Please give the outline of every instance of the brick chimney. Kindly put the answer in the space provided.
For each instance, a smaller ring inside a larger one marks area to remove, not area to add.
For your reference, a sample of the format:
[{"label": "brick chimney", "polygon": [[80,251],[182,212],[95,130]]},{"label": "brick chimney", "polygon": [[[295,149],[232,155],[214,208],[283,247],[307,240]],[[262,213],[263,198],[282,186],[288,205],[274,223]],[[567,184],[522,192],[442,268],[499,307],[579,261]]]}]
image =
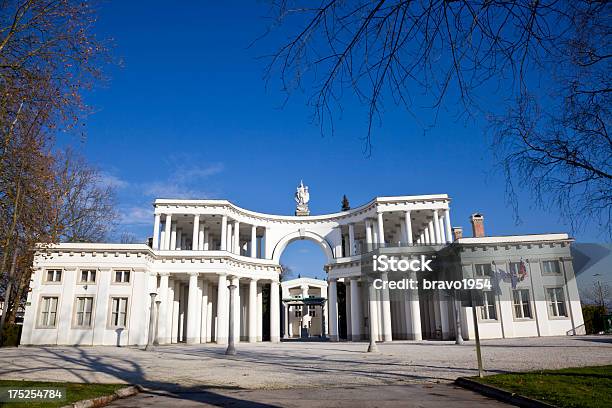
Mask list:
[{"label": "brick chimney", "polygon": [[485,236],[484,225],[484,217],[481,213],[475,213],[471,215],[470,219],[472,226],[472,233],[473,237],[483,237]]},{"label": "brick chimney", "polygon": [[463,228],[461,227],[452,227],[452,231],[453,241],[455,241],[462,238],[463,236]]}]

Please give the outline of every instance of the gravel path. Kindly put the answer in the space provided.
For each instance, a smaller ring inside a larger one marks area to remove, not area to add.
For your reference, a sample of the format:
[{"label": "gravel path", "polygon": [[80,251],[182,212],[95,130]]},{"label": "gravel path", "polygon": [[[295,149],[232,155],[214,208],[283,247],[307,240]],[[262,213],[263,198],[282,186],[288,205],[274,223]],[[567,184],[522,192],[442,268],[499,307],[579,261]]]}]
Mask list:
[{"label": "gravel path", "polygon": [[[170,389],[179,383],[182,387],[199,386],[239,387],[245,389],[275,389],[354,385],[397,385],[402,383],[449,382],[459,376],[476,375],[476,359],[473,342],[458,346],[448,342],[419,342],[400,341],[379,345],[380,354],[366,354],[367,343],[302,343],[296,342],[276,344],[264,343],[256,344],[238,343],[238,355],[229,357],[224,355],[224,347],[213,345],[182,345],[162,346],[151,352],[133,348],[99,347],[25,347],[0,349],[0,378],[87,382],[118,382],[135,383],[150,387]],[[578,366],[612,364],[612,336],[585,337],[524,338],[483,341],[483,356],[485,368],[489,373]]]}]

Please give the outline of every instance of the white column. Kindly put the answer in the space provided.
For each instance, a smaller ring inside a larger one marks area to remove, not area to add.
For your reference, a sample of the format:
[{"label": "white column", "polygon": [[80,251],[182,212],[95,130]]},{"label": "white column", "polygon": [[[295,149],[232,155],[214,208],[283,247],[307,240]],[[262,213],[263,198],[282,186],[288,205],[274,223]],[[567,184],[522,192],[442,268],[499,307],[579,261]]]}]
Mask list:
[{"label": "white column", "polygon": [[171,250],[176,250],[177,244],[177,232],[176,223],[173,223],[171,227],[170,245],[169,248]]},{"label": "white column", "polygon": [[180,282],[174,280],[173,285],[172,314],[171,343],[178,343],[179,338],[178,333],[180,326],[180,286],[181,288]]},{"label": "white column", "polygon": [[227,216],[223,215],[222,217],[221,228],[220,249],[221,250],[227,250],[227,245],[226,247],[227,241],[227,225],[228,227],[227,220]]},{"label": "white column", "polygon": [[[309,310],[308,306],[305,303],[302,307],[302,322],[306,322],[307,317],[305,316],[308,316]],[[308,298],[308,285],[304,285],[302,286],[301,287],[302,295],[302,299],[304,299]],[[300,329],[299,335],[301,338],[301,332],[303,325]]]},{"label": "white column", "polygon": [[168,316],[169,302],[172,301],[169,297],[169,272],[163,272],[158,275],[160,275],[160,284],[158,292],[159,298],[158,298],[161,302],[159,306],[158,327],[158,342],[161,344],[166,344],[170,343],[169,335],[167,331],[168,327],[167,320],[168,322]]},{"label": "white column", "polygon": [[402,220],[399,225],[400,227],[400,232],[398,240],[398,244],[401,246],[407,246],[407,235],[406,231],[405,224]]},{"label": "white column", "polygon": [[271,281],[270,306],[270,341],[277,344],[280,340],[280,315],[279,292],[279,281]]},{"label": "white column", "polygon": [[350,283],[350,296],[351,318],[351,341],[361,341],[361,300],[358,282],[358,278],[351,278]]},{"label": "white column", "polygon": [[168,344],[172,343],[173,331],[173,325],[174,315],[173,311],[174,307],[174,281],[169,280],[168,284],[167,301],[167,318],[165,322],[165,326],[166,326],[165,330],[168,340]]},{"label": "white column", "polygon": [[449,209],[445,209],[444,212],[445,225],[446,233],[446,242],[450,244],[453,240],[451,228],[450,216],[450,212]]},{"label": "white column", "polygon": [[336,259],[337,258],[341,258],[342,256],[342,234],[341,227],[339,226],[335,228],[334,227],[335,236],[334,243],[335,241],[335,246],[334,250]]},{"label": "white column", "polygon": [[212,300],[213,296],[213,289],[211,283],[208,286],[208,302],[207,309],[206,332],[206,342],[212,342],[213,338],[212,336],[214,324],[213,308],[213,304]]},{"label": "white column", "polygon": [[206,241],[205,232],[204,233],[205,228],[204,223],[200,223],[198,226],[198,241],[197,250],[201,251],[204,250],[204,245]]},{"label": "white column", "polygon": [[369,303],[368,311],[369,317],[369,335],[374,341],[378,341],[379,337],[379,324],[378,305],[376,293],[377,292],[373,287],[371,281],[367,281],[368,286],[367,290],[369,295],[368,303]]},{"label": "white column", "polygon": [[227,344],[228,338],[228,294],[227,279],[225,274],[220,274],[218,280],[217,309],[217,331],[216,335],[218,344]]},{"label": "white column", "polygon": [[273,249],[272,244],[270,237],[270,229],[269,227],[265,227],[264,231],[263,244],[263,250],[262,252],[264,259],[272,259],[272,253]]},{"label": "white column", "polygon": [[436,294],[436,302],[438,303],[440,311],[440,318],[441,328],[442,340],[448,340],[450,335],[449,333],[450,323],[449,315],[448,310],[448,302],[443,294],[439,290]]},{"label": "white column", "polygon": [[288,319],[289,315],[288,310],[289,310],[288,305],[283,302],[282,303],[282,299],[290,297],[289,296],[289,291],[287,288],[283,288],[281,284],[281,302],[282,306],[283,326],[283,339],[287,339],[289,336],[289,331]]},{"label": "white column", "polygon": [[408,245],[413,245],[413,235],[411,217],[411,211],[409,210],[405,212],[405,227],[407,238],[406,236]]},{"label": "white column", "polygon": [[233,277],[231,283],[233,285],[237,287],[234,293],[234,305],[233,309],[234,313],[233,319],[234,325],[234,340],[237,344],[240,340],[241,328],[241,312],[240,289],[240,278],[236,277]]},{"label": "white column", "polygon": [[212,249],[210,246],[210,232],[208,227],[204,225],[203,232],[204,235],[202,249],[203,250],[207,251]]},{"label": "white column", "polygon": [[197,311],[199,303],[198,300],[198,272],[193,272],[189,274],[189,288],[188,295],[187,318],[187,344],[194,344],[199,342],[199,336],[198,329],[200,321],[197,321]]},{"label": "white column", "polygon": [[152,247],[155,251],[159,249],[159,245],[160,225],[160,214],[155,214],[154,219],[154,229],[153,236]]},{"label": "white column", "polygon": [[[236,221],[234,223],[234,228],[233,235],[234,233],[233,252],[236,254],[240,255],[241,251],[240,244],[240,232],[239,234],[240,228],[240,222]],[[238,335],[237,339],[240,336]]]},{"label": "white column", "polygon": [[430,220],[428,226],[429,231],[429,235],[430,243],[432,244],[436,244],[436,235],[434,229],[434,225],[433,220]]},{"label": "white column", "polygon": [[384,232],[383,212],[378,212],[377,216],[378,236],[378,242],[382,248],[383,247],[385,243]]},{"label": "white column", "polygon": [[256,233],[257,227],[254,225],[252,225],[251,230],[251,238],[250,253],[250,257],[255,258],[257,257],[257,238]]},{"label": "white column", "polygon": [[257,324],[257,341],[262,341],[263,315],[263,289],[261,285],[257,285],[257,318],[256,316]]},{"label": "white column", "polygon": [[[409,295],[410,293],[411,332],[412,331],[413,340],[422,340],[421,316],[419,299],[418,290],[410,290]],[[411,271],[410,278],[416,280],[416,273]]]},{"label": "white column", "polygon": [[353,257],[356,253],[355,248],[355,241],[354,226],[353,222],[348,225],[349,237],[349,250],[348,255]]},{"label": "white column", "polygon": [[249,296],[248,317],[249,315],[248,324],[248,341],[252,343],[257,341],[257,279],[251,279],[249,283]]},{"label": "white column", "polygon": [[201,318],[200,343],[206,343],[209,335],[208,330],[208,297],[209,285],[208,281],[203,279],[201,283],[202,294],[201,301],[201,308],[200,306],[201,314]]},{"label": "white column", "polygon": [[172,218],[171,214],[167,214],[166,216],[165,225],[165,240],[164,244],[165,244],[163,249],[168,250],[170,249],[171,239],[172,222]]},{"label": "white column", "polygon": [[427,245],[431,244],[429,232],[429,225],[427,225],[425,226],[424,235],[424,240],[426,245]]},{"label": "white column", "polygon": [[376,220],[372,220],[372,236],[373,248],[377,248],[379,247],[378,230],[378,224]]},{"label": "white column", "polygon": [[176,228],[176,236],[175,249],[180,250],[184,249],[183,242],[183,236],[182,229],[179,229],[177,226]]},{"label": "white column", "polygon": [[228,222],[227,227],[227,234],[226,245],[227,251],[233,253],[233,224]]},{"label": "white column", "polygon": [[445,234],[444,229],[445,231],[444,225],[444,221],[443,216],[439,216],[439,226],[438,224],[440,241],[439,243],[442,244],[446,242],[445,238]]},{"label": "white column", "polygon": [[[383,325],[383,341],[392,341],[391,311],[389,293],[389,289],[386,287],[381,290],[382,315],[383,319],[382,321]],[[388,275],[385,271],[381,275],[382,281],[388,281]]]},{"label": "white column", "polygon": [[345,287],[345,309],[346,337],[349,342],[352,338],[352,320],[351,299],[350,282],[350,278],[344,278],[343,282]]},{"label": "white column", "polygon": [[163,228],[160,233],[160,237],[159,246],[160,250],[164,250],[166,248],[165,231]]},{"label": "white column", "polygon": [[433,213],[434,232],[435,234],[435,242],[436,244],[440,244],[442,243],[442,239],[440,235],[440,227],[438,214],[438,210],[434,210]]},{"label": "white column", "polygon": [[372,222],[368,219],[365,220],[366,232],[366,243],[367,251],[371,251],[372,249],[372,241],[373,243],[372,234]]},{"label": "white column", "polygon": [[[323,303],[322,311],[322,315],[324,318],[324,320],[321,327],[323,336],[327,336],[329,331],[328,308],[327,302]],[[327,292],[325,289],[321,288],[321,297],[327,299]]]},{"label": "white column", "polygon": [[198,250],[198,245],[199,239],[198,241],[199,233],[199,229],[200,221],[199,223],[200,218],[199,214],[195,214],[193,220],[192,244],[192,250]]},{"label": "white column", "polygon": [[337,283],[336,279],[332,279],[330,278],[328,282],[329,284],[328,288],[329,292],[328,308],[329,312],[329,336],[331,341],[338,341],[338,325],[337,302]]}]

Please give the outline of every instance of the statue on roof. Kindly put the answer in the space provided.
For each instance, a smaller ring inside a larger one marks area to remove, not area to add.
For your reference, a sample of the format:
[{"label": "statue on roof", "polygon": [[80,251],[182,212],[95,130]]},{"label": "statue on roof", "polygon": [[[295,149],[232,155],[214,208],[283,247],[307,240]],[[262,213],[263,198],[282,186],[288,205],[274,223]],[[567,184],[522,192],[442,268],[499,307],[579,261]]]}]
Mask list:
[{"label": "statue on roof", "polygon": [[341,211],[349,211],[350,209],[350,204],[348,199],[346,195],[343,195]]},{"label": "statue on roof", "polygon": [[296,208],[295,215],[300,216],[306,216],[310,214],[308,206],[309,198],[309,191],[307,186],[304,186],[303,181],[300,181],[300,185],[297,188],[295,195],[295,200],[297,204]]}]

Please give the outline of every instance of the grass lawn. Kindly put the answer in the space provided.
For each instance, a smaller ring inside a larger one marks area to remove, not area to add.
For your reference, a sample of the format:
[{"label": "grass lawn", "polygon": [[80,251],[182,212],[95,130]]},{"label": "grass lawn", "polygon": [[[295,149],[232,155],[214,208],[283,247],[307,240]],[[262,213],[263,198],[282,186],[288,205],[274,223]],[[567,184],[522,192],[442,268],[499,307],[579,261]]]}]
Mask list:
[{"label": "grass lawn", "polygon": [[612,365],[599,366],[553,370],[546,370],[531,372],[493,375],[482,378],[471,378],[477,381],[561,407],[612,407]]},{"label": "grass lawn", "polygon": [[21,407],[35,408],[38,407],[60,407],[84,399],[89,399],[111,394],[116,390],[128,386],[125,384],[97,384],[75,383],[49,382],[12,380],[0,380],[0,388],[11,387],[17,389],[22,389],[35,387],[38,388],[65,388],[66,392],[65,399],[56,401],[14,403],[0,402],[0,407],[14,408]]}]

